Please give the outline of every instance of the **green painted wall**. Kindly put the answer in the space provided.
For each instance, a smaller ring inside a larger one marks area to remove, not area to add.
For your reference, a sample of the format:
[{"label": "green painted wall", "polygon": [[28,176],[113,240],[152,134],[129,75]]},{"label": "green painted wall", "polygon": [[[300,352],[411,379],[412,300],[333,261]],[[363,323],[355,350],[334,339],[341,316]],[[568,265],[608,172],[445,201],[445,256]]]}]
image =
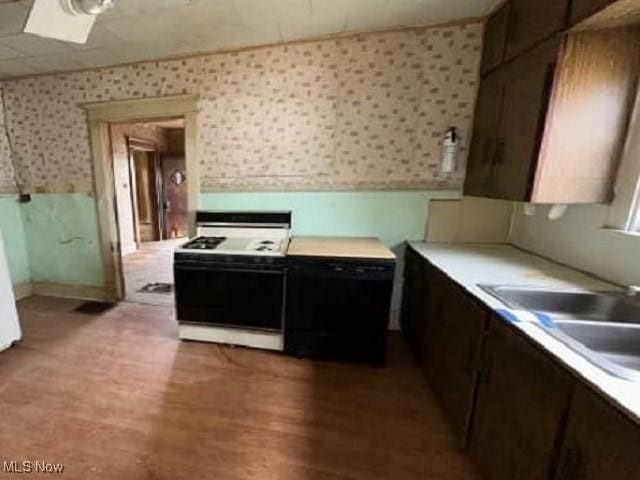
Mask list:
[{"label": "green painted wall", "polygon": [[33,194],[31,202],[22,204],[22,215],[27,241],[27,247],[32,281],[93,286],[105,286],[99,240],[99,229],[95,198],[87,194]]},{"label": "green painted wall", "polygon": [[370,192],[287,192],[265,193],[203,193],[200,197],[201,209],[217,209],[288,210],[293,211],[293,235],[324,235],[373,236],[380,237],[388,246],[395,246],[408,239],[423,239],[426,222],[428,201],[434,199],[459,198],[460,194],[454,191],[374,191]]},{"label": "green painted wall", "polygon": [[14,284],[24,283],[29,281],[30,277],[29,262],[27,250],[25,232],[21,215],[21,206],[17,201],[16,195],[0,195],[0,226],[9,266],[12,282]]}]

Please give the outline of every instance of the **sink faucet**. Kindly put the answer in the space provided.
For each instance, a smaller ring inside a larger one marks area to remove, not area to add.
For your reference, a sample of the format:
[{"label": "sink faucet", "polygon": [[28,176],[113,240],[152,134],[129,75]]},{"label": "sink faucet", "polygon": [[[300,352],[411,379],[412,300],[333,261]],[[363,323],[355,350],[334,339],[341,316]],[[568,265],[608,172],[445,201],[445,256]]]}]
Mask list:
[{"label": "sink faucet", "polygon": [[635,297],[640,295],[640,286],[638,285],[627,286],[627,295],[631,297]]}]

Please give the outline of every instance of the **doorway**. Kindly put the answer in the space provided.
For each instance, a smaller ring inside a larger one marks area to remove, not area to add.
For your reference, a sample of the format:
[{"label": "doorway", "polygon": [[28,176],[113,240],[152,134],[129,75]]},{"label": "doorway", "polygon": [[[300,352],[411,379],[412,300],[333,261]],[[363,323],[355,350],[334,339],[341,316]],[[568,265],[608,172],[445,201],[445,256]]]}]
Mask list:
[{"label": "doorway", "polygon": [[109,124],[119,241],[121,247],[125,300],[158,305],[171,305],[173,301],[172,253],[174,248],[188,238],[188,190],[187,185],[184,117],[178,117],[159,120]]}]

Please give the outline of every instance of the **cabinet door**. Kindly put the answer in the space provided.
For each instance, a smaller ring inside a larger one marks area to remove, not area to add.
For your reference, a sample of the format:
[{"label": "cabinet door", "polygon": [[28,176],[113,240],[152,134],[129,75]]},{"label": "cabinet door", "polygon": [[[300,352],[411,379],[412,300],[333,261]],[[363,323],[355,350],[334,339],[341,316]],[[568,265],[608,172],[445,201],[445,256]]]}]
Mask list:
[{"label": "cabinet door", "polygon": [[569,0],[512,0],[506,51],[506,58],[510,59],[541,42],[554,34],[563,30],[567,23]]},{"label": "cabinet door", "polygon": [[466,445],[469,422],[479,374],[480,352],[488,319],[488,315],[485,310],[476,304],[455,284],[436,271],[428,277],[434,281],[431,297],[435,300],[429,302],[429,322],[425,334],[425,347],[424,366],[430,385],[440,402],[462,444]]},{"label": "cabinet door", "polygon": [[504,80],[504,97],[494,156],[491,183],[491,196],[504,199],[526,201],[530,196],[552,90],[557,58],[561,41],[559,37],[542,44],[508,64]]},{"label": "cabinet door", "polygon": [[640,424],[631,421],[584,386],[578,386],[569,416],[569,422],[555,480],[637,480],[640,470]]},{"label": "cabinet door", "polygon": [[425,325],[426,315],[426,297],[428,296],[427,285],[425,281],[426,261],[416,252],[411,247],[407,247],[405,256],[404,279],[401,318],[401,326],[406,340],[415,355],[419,358],[421,354],[423,333]]},{"label": "cabinet door", "polygon": [[492,70],[500,66],[504,60],[508,28],[509,15],[511,3],[507,2],[494,13],[488,20],[485,28],[483,44],[483,50],[481,66],[481,72],[483,75]]},{"label": "cabinet door", "polygon": [[615,2],[617,0],[572,0],[570,20],[571,25],[574,25],[587,18],[595,14],[609,5]]},{"label": "cabinet door", "polygon": [[504,68],[498,68],[482,78],[479,91],[476,107],[472,139],[467,164],[464,191],[466,195],[485,196],[493,196],[492,187],[495,149],[503,100],[504,88]]},{"label": "cabinet door", "polygon": [[483,373],[479,388],[471,435],[470,452],[492,480],[548,480],[553,462],[554,452],[561,431],[562,419],[566,414],[572,380],[569,374],[550,360],[535,346],[526,341],[512,326],[497,318],[492,318],[483,361]]}]

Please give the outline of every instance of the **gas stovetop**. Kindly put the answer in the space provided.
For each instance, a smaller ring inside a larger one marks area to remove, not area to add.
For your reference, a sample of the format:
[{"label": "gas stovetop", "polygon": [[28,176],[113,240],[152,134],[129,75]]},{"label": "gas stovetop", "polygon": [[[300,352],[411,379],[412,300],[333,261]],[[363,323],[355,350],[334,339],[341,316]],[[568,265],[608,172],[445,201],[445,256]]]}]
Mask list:
[{"label": "gas stovetop", "polygon": [[288,245],[287,239],[277,238],[265,238],[214,236],[199,236],[178,248],[175,252],[186,253],[194,253],[240,255],[277,256],[282,256],[286,253],[286,249]]}]

